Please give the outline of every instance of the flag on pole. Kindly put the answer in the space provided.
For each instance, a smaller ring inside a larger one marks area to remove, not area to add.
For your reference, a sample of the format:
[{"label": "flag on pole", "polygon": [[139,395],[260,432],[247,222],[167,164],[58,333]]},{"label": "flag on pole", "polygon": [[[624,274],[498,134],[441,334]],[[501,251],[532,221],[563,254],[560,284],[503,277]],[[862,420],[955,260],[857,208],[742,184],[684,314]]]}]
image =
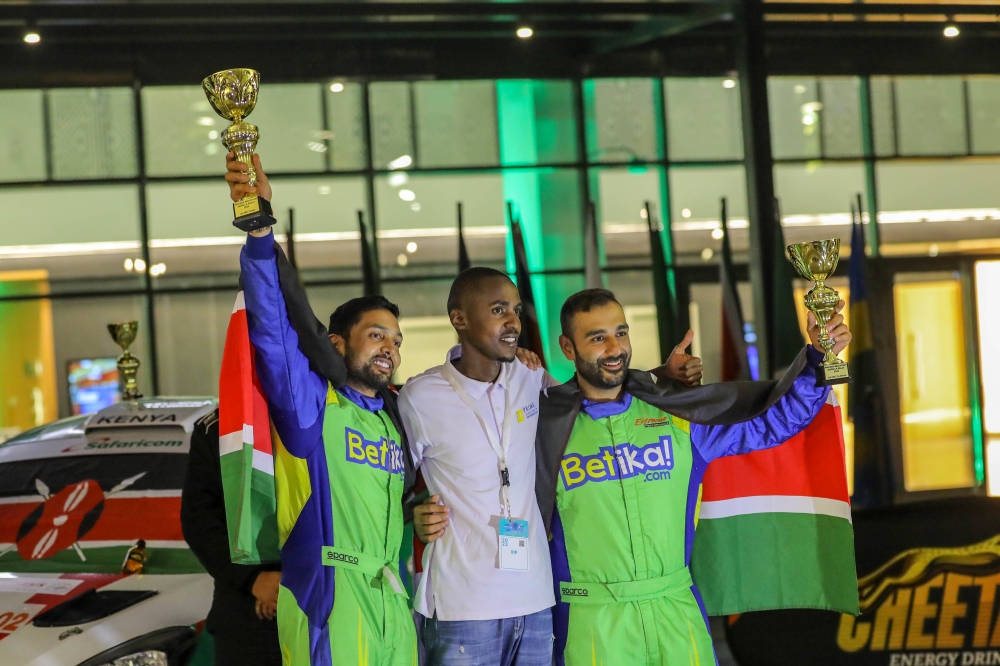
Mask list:
[{"label": "flag on pole", "polygon": [[709,464],[704,478],[690,569],[709,615],[725,615],[782,608],[817,608],[857,615],[859,610],[851,509],[848,495],[840,408],[831,390],[826,404],[808,427],[779,446],[742,455],[720,458]]},{"label": "flag on pole", "polygon": [[240,291],[228,326],[220,373],[219,408],[220,462],[232,562],[243,564],[257,564],[279,559],[272,437],[276,436],[271,427],[266,400],[255,369],[255,355],[249,336],[244,294]]},{"label": "flag on pole", "polygon": [[522,329],[518,345],[537,354],[543,366],[546,366],[544,351],[537,314],[535,307],[526,250],[520,223],[514,218],[512,202],[508,202],[507,206],[515,263],[515,273],[518,289],[522,302],[522,312],[521,317]]},{"label": "flag on pole", "polygon": [[604,284],[600,260],[600,255],[598,239],[598,227],[596,217],[596,207],[593,201],[589,201],[587,207],[587,212],[585,218],[584,241],[585,284],[587,289],[604,288]]},{"label": "flag on pole", "polygon": [[364,292],[365,296],[381,294],[381,285],[375,248],[377,243],[374,232],[369,243],[369,230],[364,218],[364,212],[358,209],[357,213],[359,226]]},{"label": "flag on pole", "polygon": [[666,362],[667,358],[680,338],[677,323],[676,293],[672,287],[672,266],[668,265],[659,221],[655,220],[651,203],[646,200],[644,207],[649,236],[652,265],[652,275],[654,298],[657,315],[658,338],[661,362]]},{"label": "flag on pole", "polygon": [[859,208],[853,224],[849,273],[850,301],[849,309],[852,337],[849,365],[853,380],[848,393],[848,416],[854,424],[854,488],[853,501],[857,506],[871,507],[883,505],[889,501],[889,490],[887,481],[888,463],[880,445],[878,398],[878,380],[877,361],[869,311],[869,295],[864,231]]},{"label": "flag on pole", "polygon": [[458,265],[459,273],[471,267],[471,263],[464,237],[463,220],[463,206],[462,202],[457,202],[457,219],[458,241]]},{"label": "flag on pole", "polygon": [[776,375],[780,376],[791,365],[806,342],[800,329],[794,296],[794,282],[796,275],[793,267],[786,254],[786,244],[782,228],[779,202],[776,198],[774,208],[776,217],[775,234],[772,251],[775,271],[774,294],[775,320],[773,354],[773,366],[776,370]]},{"label": "flag on pole", "polygon": [[723,236],[719,270],[722,304],[722,333],[721,356],[722,381],[751,380],[751,374],[744,333],[744,319],[735,280],[727,217],[727,203],[724,197],[721,201],[720,223]]}]

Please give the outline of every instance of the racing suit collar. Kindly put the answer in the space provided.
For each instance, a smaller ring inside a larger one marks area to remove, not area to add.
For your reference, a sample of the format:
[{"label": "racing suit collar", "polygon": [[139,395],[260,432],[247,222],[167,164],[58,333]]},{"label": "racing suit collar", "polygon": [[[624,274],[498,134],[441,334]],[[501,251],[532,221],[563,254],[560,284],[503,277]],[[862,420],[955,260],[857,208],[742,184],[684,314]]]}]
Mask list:
[{"label": "racing suit collar", "polygon": [[608,402],[596,402],[586,399],[582,399],[581,410],[595,420],[625,413],[630,408],[633,396],[629,393],[623,393],[619,400]]},{"label": "racing suit collar", "polygon": [[341,394],[357,406],[372,413],[382,410],[384,407],[384,400],[382,396],[377,394],[376,396],[370,397],[362,394],[349,386],[345,385],[337,389]]}]

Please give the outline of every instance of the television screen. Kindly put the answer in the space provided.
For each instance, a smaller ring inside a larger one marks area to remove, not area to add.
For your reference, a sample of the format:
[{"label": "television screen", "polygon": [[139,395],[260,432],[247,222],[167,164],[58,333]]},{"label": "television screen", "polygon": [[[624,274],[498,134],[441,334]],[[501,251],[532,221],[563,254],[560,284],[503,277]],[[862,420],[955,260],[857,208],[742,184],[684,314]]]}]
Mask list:
[{"label": "television screen", "polygon": [[84,359],[68,362],[67,372],[71,407],[74,415],[90,414],[121,401],[118,371],[115,358],[99,358],[95,359]]}]

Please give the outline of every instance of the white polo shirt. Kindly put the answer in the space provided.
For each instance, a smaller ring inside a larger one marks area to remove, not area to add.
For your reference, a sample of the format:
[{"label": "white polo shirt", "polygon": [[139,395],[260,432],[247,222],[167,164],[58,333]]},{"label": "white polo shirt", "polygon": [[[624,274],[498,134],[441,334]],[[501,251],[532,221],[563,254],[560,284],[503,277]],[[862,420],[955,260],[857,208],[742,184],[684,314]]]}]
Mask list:
[{"label": "white polo shirt", "polygon": [[[517,412],[506,458],[510,477],[510,505],[514,517],[529,520],[529,567],[527,571],[500,570],[498,560],[498,523],[501,506],[501,483],[498,457],[473,410],[465,404],[444,375],[445,366],[437,366],[408,381],[401,391],[399,403],[415,465],[420,468],[430,494],[439,494],[443,503],[451,509],[450,522],[442,537],[428,546],[423,554],[423,571],[415,595],[414,608],[425,616],[447,621],[500,619],[536,613],[555,604],[548,544],[535,494],[535,459],[534,450],[540,390],[557,383],[545,370],[532,371],[518,360],[504,364],[497,382],[489,383],[472,380],[451,367],[454,379],[464,388],[490,427],[495,427],[499,440],[505,415],[506,391],[511,391],[511,405]],[[461,346],[451,348],[445,363],[461,356]]]}]

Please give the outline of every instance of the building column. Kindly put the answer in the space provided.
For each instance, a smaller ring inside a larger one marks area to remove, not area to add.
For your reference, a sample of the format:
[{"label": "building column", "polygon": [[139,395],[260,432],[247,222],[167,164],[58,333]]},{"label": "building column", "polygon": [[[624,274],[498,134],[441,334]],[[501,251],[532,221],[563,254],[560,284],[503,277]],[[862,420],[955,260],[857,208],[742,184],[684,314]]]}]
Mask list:
[{"label": "building column", "polygon": [[772,248],[778,225],[774,212],[773,166],[769,118],[763,10],[763,0],[743,0],[736,4],[736,60],[740,82],[749,228],[749,270],[754,300],[754,319],[761,379],[770,378],[774,370],[775,311],[774,300],[775,269],[772,259]]}]

